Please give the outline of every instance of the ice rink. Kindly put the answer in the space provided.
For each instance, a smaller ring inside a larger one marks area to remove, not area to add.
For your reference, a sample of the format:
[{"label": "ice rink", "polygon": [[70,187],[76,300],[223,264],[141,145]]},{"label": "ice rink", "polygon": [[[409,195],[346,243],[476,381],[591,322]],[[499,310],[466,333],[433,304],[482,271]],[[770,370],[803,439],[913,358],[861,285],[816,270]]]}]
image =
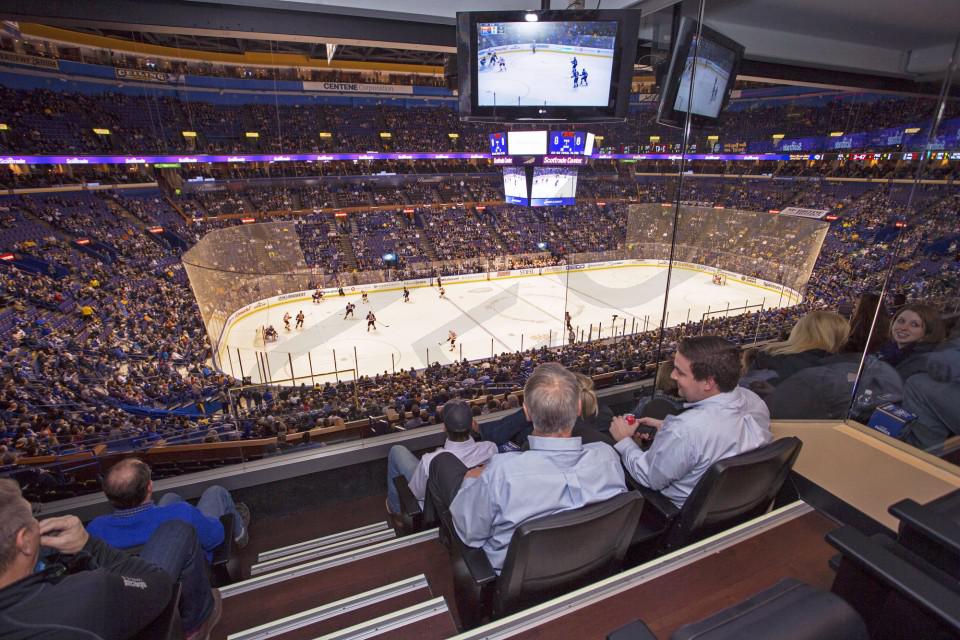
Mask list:
[{"label": "ice rink", "polygon": [[[478,81],[478,101],[480,106],[533,106],[537,105],[570,106],[606,106],[608,102],[613,60],[612,56],[602,56],[595,54],[576,54],[543,50],[532,53],[528,50],[504,51],[503,56],[506,61],[506,69],[501,71],[497,66],[480,71]],[[575,54],[578,61],[577,72],[588,71],[588,86],[573,88],[571,60]]]},{"label": "ice rink", "polygon": [[[667,274],[665,267],[635,265],[578,270],[565,274],[511,276],[478,281],[444,283],[447,299],[440,299],[436,286],[411,288],[411,302],[403,303],[400,288],[369,292],[369,304],[362,304],[359,290],[345,297],[329,296],[317,305],[307,297],[277,303],[240,316],[228,329],[221,344],[221,367],[229,374],[250,376],[255,383],[265,378],[278,382],[296,375],[298,382],[310,383],[311,365],[316,381],[352,379],[354,368],[364,375],[393,370],[425,367],[429,361],[445,364],[459,358],[475,359],[510,351],[566,342],[563,320],[565,304],[580,335],[597,337],[598,327],[604,338],[613,335],[612,315],[617,314],[616,334],[653,328],[659,323]],[[790,291],[729,280],[726,286],[713,285],[709,273],[675,268],[672,278],[668,325],[701,319],[706,311],[740,313],[745,305],[762,305],[766,308],[795,304]],[[278,330],[279,339],[264,346],[255,346],[257,327],[271,324]],[[306,317],[304,329],[284,330],[282,316],[288,311],[293,318],[302,309]],[[364,317],[372,309],[377,317],[377,330],[368,332]],[[445,340],[450,329],[458,333],[457,348],[451,352]],[[355,318],[344,320],[346,302],[356,303]]]}]

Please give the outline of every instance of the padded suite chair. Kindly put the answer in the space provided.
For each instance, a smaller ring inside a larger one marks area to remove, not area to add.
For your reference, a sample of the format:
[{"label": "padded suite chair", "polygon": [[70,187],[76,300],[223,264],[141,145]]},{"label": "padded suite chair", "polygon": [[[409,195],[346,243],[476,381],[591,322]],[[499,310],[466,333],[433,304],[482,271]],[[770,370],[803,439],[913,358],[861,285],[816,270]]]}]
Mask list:
[{"label": "padded suite chair", "polygon": [[956,490],[932,501],[924,506],[910,499],[905,499],[890,506],[888,512],[900,520],[897,540],[902,547],[919,556],[934,567],[937,567],[960,582],[960,490]]},{"label": "padded suite chair", "polygon": [[[682,626],[671,635],[672,640],[869,640],[864,622],[855,610],[841,598],[829,592],[813,587],[791,578],[782,580],[772,587],[698,622]],[[657,640],[655,636],[643,622],[638,620],[608,635],[606,640]]]},{"label": "padded suite chair", "polygon": [[639,493],[631,491],[602,502],[526,522],[514,531],[501,574],[497,577],[483,549],[465,546],[451,527],[451,557],[454,573],[455,599],[462,624],[466,629],[522,609],[611,575],[620,569],[642,508],[643,499]]},{"label": "padded suite chair", "polygon": [[826,541],[841,552],[841,559],[831,590],[852,605],[866,622],[872,640],[899,640],[960,638],[960,582],[941,567],[932,564],[890,536],[882,533],[867,537],[849,525],[826,534]]},{"label": "padded suite chair", "polygon": [[144,629],[136,636],[140,640],[182,640],[184,636],[179,610],[179,604],[182,588],[181,582],[175,582],[170,600],[162,612]]},{"label": "padded suite chair", "polygon": [[[213,552],[210,564],[210,576],[211,586],[218,587],[227,585],[242,579],[242,567],[233,536],[234,520],[233,514],[225,514],[219,518],[224,530],[224,540]],[[143,545],[123,549],[128,553],[138,556]]]},{"label": "padded suite chair", "polygon": [[399,527],[395,528],[397,535],[407,535],[437,526],[437,521],[435,515],[425,502],[424,509],[420,506],[419,502],[411,491],[406,476],[400,475],[394,478],[394,485],[397,490],[400,501],[401,509],[398,520]]},{"label": "padded suite chair", "polygon": [[789,474],[802,446],[802,442],[796,437],[786,437],[760,448],[715,462],[701,478],[681,509],[659,493],[638,485],[629,480],[645,497],[645,509],[636,533],[631,551],[632,560],[639,562],[677,549],[763,514],[769,510]]}]

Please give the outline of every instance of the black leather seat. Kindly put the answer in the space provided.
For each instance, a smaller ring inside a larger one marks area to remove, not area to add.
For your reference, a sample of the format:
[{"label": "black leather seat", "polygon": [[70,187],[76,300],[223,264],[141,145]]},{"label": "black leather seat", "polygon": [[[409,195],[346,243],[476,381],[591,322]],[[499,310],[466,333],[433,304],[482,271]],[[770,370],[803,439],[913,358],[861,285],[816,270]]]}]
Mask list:
[{"label": "black leather seat", "polygon": [[636,485],[645,498],[645,509],[635,537],[631,556],[634,561],[640,561],[677,549],[766,513],[770,508],[789,474],[803,443],[796,437],[787,437],[755,450],[715,462],[701,478],[681,509],[657,492]]},{"label": "black leather seat", "polygon": [[[788,577],[770,588],[698,622],[682,626],[670,636],[672,640],[869,640],[864,621],[850,605],[835,595]],[[642,621],[636,621],[608,635],[606,640],[657,640]]]},{"label": "black leather seat", "polygon": [[932,501],[926,505],[922,505],[910,499],[906,499],[894,504],[888,509],[889,513],[900,520],[898,531],[898,542],[905,548],[916,554],[932,565],[940,569],[960,582],[960,489]]},{"label": "black leather seat", "polygon": [[514,531],[501,574],[497,577],[483,549],[467,547],[452,533],[451,548],[456,602],[463,627],[469,628],[538,603],[612,574],[620,568],[642,508],[643,500],[638,492],[626,492],[609,500],[524,523]]},{"label": "black leather seat", "polygon": [[211,563],[211,582],[214,587],[224,586],[239,581],[243,578],[240,559],[233,535],[235,518],[233,514],[225,514],[219,518],[224,530],[224,541],[213,552]]},{"label": "black leather seat", "polygon": [[394,485],[397,491],[401,507],[401,511],[395,521],[399,526],[395,528],[397,535],[407,535],[436,526],[436,519],[432,514],[424,513],[432,510],[421,508],[419,502],[410,489],[406,476],[400,475],[394,478]]},{"label": "black leather seat", "polygon": [[[219,519],[224,530],[224,540],[218,547],[213,550],[210,566],[210,577],[211,585],[215,587],[224,586],[243,579],[241,563],[233,536],[234,524],[234,514],[225,514]],[[133,547],[122,549],[132,555],[139,555],[144,545],[140,545]]]},{"label": "black leather seat", "polygon": [[841,552],[841,561],[831,590],[852,605],[865,620],[872,640],[899,640],[960,638],[960,583],[954,578],[884,534],[867,537],[852,527],[846,526],[827,534],[826,541]]},{"label": "black leather seat", "polygon": [[180,640],[184,637],[179,610],[179,604],[182,588],[182,584],[178,582],[174,584],[170,600],[162,612],[144,629],[137,636],[138,640]]}]

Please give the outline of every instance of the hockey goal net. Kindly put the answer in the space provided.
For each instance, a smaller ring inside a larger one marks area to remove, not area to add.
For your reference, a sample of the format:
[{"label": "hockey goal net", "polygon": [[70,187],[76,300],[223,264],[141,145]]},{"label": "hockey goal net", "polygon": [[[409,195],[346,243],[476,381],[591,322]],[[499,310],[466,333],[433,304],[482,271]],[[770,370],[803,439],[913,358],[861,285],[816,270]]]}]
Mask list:
[{"label": "hockey goal net", "polygon": [[726,285],[727,281],[727,276],[720,274],[714,274],[712,278],[712,283],[716,285],[720,285],[721,286]]},{"label": "hockey goal net", "polygon": [[258,325],[255,331],[253,342],[254,347],[260,348],[264,348],[268,342],[272,342],[271,336],[270,336],[266,325]]}]

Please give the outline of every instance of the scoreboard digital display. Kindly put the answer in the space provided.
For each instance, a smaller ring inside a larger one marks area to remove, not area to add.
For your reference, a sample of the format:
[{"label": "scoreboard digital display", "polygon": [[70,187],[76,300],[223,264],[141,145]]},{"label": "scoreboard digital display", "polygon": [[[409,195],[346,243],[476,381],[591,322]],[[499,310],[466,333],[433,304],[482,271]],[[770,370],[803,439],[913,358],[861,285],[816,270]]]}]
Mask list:
[{"label": "scoreboard digital display", "polygon": [[548,151],[549,155],[579,155],[585,153],[586,135],[584,132],[567,131],[550,132]]},{"label": "scoreboard digital display", "polygon": [[490,147],[490,154],[493,156],[497,156],[508,155],[507,134],[500,132],[502,133],[494,133],[489,135]]}]

